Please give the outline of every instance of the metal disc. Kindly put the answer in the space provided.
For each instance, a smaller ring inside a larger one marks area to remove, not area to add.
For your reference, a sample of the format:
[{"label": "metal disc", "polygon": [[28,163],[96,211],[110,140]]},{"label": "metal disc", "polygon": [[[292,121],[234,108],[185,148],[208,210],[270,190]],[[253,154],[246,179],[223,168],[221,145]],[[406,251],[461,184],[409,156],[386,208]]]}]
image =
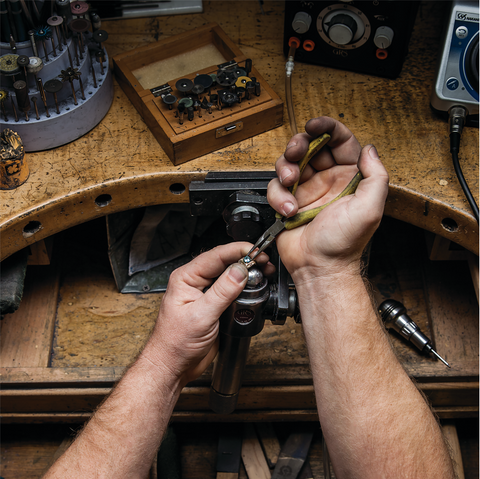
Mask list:
[{"label": "metal disc", "polygon": [[63,22],[63,18],[59,16],[53,16],[47,19],[47,24],[50,26],[58,26],[62,24]]},{"label": "metal disc", "polygon": [[235,72],[239,78],[241,76],[246,76],[247,74],[246,70],[242,69],[244,68],[237,67],[235,70]]},{"label": "metal disc", "polygon": [[82,33],[90,29],[90,22],[87,20],[83,18],[76,18],[71,21],[68,25],[70,29],[74,32],[78,33]]},{"label": "metal disc", "polygon": [[63,83],[59,80],[55,79],[51,79],[44,83],[44,90],[48,92],[49,93],[56,93],[60,91],[63,87]]},{"label": "metal disc", "polygon": [[238,102],[238,96],[235,94],[227,90],[223,90],[219,92],[220,100],[224,105],[228,106],[232,106],[234,103]]},{"label": "metal disc", "polygon": [[227,87],[233,85],[238,77],[238,76],[235,71],[231,70],[219,70],[217,73],[217,83],[221,86]]},{"label": "metal disc", "polygon": [[203,85],[199,84],[195,84],[192,88],[191,90],[192,94],[197,95],[198,95],[204,92],[205,89]]},{"label": "metal disc", "polygon": [[20,55],[17,60],[17,64],[22,67],[24,67],[28,65],[30,61],[29,57],[25,55]]},{"label": "metal disc", "polygon": [[8,95],[7,91],[3,90],[0,90],[0,103],[1,103],[7,99]]},{"label": "metal disc", "polygon": [[192,107],[193,105],[193,101],[191,98],[185,97],[187,98],[181,98],[183,99],[179,100],[179,106],[181,105],[186,108]]},{"label": "metal disc", "polygon": [[206,74],[202,74],[197,76],[196,76],[194,80],[194,84],[203,86],[205,90],[209,89],[212,86],[213,82],[211,75]]},{"label": "metal disc", "polygon": [[87,3],[83,1],[75,1],[70,4],[72,14],[77,15],[81,15],[87,13],[89,9],[89,7]]},{"label": "metal disc", "polygon": [[107,40],[108,38],[108,34],[106,31],[102,30],[96,30],[93,34],[92,36],[94,41],[98,43],[101,43]]},{"label": "metal disc", "polygon": [[247,83],[251,82],[252,81],[249,77],[245,76],[241,76],[239,77],[238,77],[235,83],[236,87],[241,87],[246,88]]},{"label": "metal disc", "polygon": [[177,99],[174,95],[170,94],[166,94],[162,99],[165,104],[170,105],[174,104],[177,100]]},{"label": "metal disc", "polygon": [[18,64],[18,59],[19,55],[13,54],[7,54],[0,57],[0,73],[9,74],[14,74],[20,71]]},{"label": "metal disc", "polygon": [[193,87],[193,82],[190,80],[185,78],[177,81],[175,87],[176,85],[177,90],[184,93],[191,91]]},{"label": "metal disc", "polygon": [[14,89],[20,89],[20,90],[25,88],[26,86],[26,82],[22,80],[17,80],[13,85]]}]

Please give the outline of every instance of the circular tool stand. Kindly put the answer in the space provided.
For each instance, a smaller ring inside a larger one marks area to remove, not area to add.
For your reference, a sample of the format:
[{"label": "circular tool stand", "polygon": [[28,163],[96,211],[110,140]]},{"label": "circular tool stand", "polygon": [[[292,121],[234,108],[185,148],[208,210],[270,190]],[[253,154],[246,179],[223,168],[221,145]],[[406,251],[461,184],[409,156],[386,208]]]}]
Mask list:
[{"label": "circular tool stand", "polygon": [[[26,152],[39,151],[57,147],[77,139],[95,127],[107,113],[113,101],[113,80],[106,53],[94,39],[95,35],[88,31],[77,34],[70,32],[70,37],[58,36],[54,30],[47,41],[36,41],[36,53],[31,41],[16,43],[13,47],[6,43],[0,43],[0,66],[2,66],[2,59],[7,60],[13,55],[30,57],[30,64],[25,67],[12,68],[14,74],[1,67],[1,88],[3,95],[0,127],[2,132],[6,127],[20,134]],[[63,83],[61,89],[54,93],[43,86],[52,80],[59,80]],[[26,81],[28,90],[28,101],[25,100],[25,91],[19,100],[18,90],[19,80]],[[39,57],[43,63],[43,68],[36,72]]]}]

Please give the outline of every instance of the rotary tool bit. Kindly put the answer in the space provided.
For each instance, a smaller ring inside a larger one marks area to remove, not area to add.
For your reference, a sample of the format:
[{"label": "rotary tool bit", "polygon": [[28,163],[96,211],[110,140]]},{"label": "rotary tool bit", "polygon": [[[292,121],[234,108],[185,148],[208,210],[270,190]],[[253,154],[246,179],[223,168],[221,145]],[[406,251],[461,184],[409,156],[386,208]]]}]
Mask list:
[{"label": "rotary tool bit", "polygon": [[29,120],[28,112],[31,110],[31,105],[29,99],[27,86],[26,82],[22,80],[18,80],[13,85],[15,92],[19,109],[24,112],[27,123]]},{"label": "rotary tool bit", "polygon": [[35,57],[39,57],[37,48],[35,40],[35,31],[33,30],[29,30],[28,33],[30,40],[33,52],[33,56]]},{"label": "rotary tool bit", "polygon": [[62,88],[63,84],[60,80],[54,79],[51,80],[48,80],[44,85],[44,90],[49,93],[53,94],[55,102],[57,114],[60,114],[59,105],[58,101],[57,94]]},{"label": "rotary tool bit", "polygon": [[10,97],[11,101],[11,103],[12,109],[14,114],[15,122],[18,122],[19,120],[17,112],[13,98],[14,97]]},{"label": "rotary tool bit", "polygon": [[50,118],[49,110],[48,109],[46,96],[45,91],[43,86],[43,82],[41,78],[37,78],[37,83],[41,98],[44,104],[44,106],[47,118]]},{"label": "rotary tool bit", "polygon": [[179,121],[180,126],[181,125],[183,125],[183,121],[184,115],[186,108],[184,104],[180,103],[179,102],[177,109]]},{"label": "rotary tool bit", "polygon": [[31,98],[34,104],[34,107],[36,115],[36,119],[39,120],[40,120],[40,118],[37,103],[37,98],[35,96]]},{"label": "rotary tool bit", "polygon": [[45,57],[45,61],[48,62],[49,60],[46,44],[46,40],[50,40],[52,36],[51,28],[47,25],[43,25],[38,27],[34,29],[34,38],[42,42]]},{"label": "rotary tool bit", "polygon": [[403,304],[395,300],[390,299],[382,302],[379,307],[378,311],[387,328],[388,329],[392,328],[399,333],[402,337],[411,342],[422,352],[427,353],[431,353],[448,367],[450,366],[433,348],[430,339],[424,334],[421,331],[417,324],[407,315],[407,311]]},{"label": "rotary tool bit", "polygon": [[5,122],[9,121],[8,120],[8,119],[4,103],[8,96],[8,94],[6,90],[0,90],[0,103],[1,109]]},{"label": "rotary tool bit", "polygon": [[24,79],[27,85],[27,93],[29,93],[28,82],[27,69],[27,65],[29,65],[29,57],[25,55],[20,55],[17,60],[17,62],[18,66],[23,67],[24,75]]},{"label": "rotary tool bit", "polygon": [[[56,35],[58,44],[59,51],[63,51],[61,35],[60,34],[61,30],[59,27],[62,25],[63,21],[62,17],[58,16],[55,15],[48,18],[47,22],[50,27],[55,30]],[[54,42],[52,36],[52,44],[54,48]]]},{"label": "rotary tool bit", "polygon": [[16,54],[17,52],[16,42],[15,41],[12,34],[11,33],[9,38],[10,46],[10,47],[13,54]]},{"label": "rotary tool bit", "polygon": [[35,82],[38,82],[37,72],[38,73],[42,70],[44,66],[43,62],[40,57],[32,56],[34,57],[29,57],[29,62],[27,66],[26,64],[26,68],[27,72],[33,74],[35,78]]}]

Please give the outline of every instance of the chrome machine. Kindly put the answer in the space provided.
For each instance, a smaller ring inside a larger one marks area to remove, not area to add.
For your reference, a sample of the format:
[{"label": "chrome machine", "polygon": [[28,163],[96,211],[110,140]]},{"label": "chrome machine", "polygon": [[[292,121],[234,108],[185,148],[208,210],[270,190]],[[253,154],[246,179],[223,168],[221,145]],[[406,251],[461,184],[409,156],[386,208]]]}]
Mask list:
[{"label": "chrome machine", "polygon": [[477,125],[478,123],[479,101],[479,2],[463,1],[454,1],[449,12],[440,51],[436,80],[431,99],[431,106],[438,112],[445,113],[450,111],[452,107],[462,106],[467,110],[467,118],[477,114]]}]

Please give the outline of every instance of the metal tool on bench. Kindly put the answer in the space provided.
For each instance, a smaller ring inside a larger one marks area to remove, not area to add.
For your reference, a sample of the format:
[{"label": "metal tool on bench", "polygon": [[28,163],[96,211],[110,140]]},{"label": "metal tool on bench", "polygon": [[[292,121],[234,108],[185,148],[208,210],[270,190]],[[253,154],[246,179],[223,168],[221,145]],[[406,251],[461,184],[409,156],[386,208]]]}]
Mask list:
[{"label": "metal tool on bench", "polygon": [[[262,331],[266,319],[271,320],[273,324],[284,324],[287,316],[293,316],[298,323],[300,319],[297,305],[296,292],[287,272],[279,257],[277,259],[277,281],[270,284],[259,268],[255,266],[255,257],[273,243],[276,236],[284,229],[292,229],[309,222],[322,210],[334,201],[355,191],[363,175],[358,173],[341,194],[325,205],[300,213],[289,219],[277,215],[274,224],[266,230],[248,254],[240,260],[249,268],[249,275],[245,289],[223,314],[220,319],[220,339],[219,352],[215,361],[210,396],[210,406],[216,413],[229,414],[235,410],[251,339]],[[329,140],[331,135],[325,134],[312,141],[306,154],[299,164],[301,173],[308,163]],[[295,195],[298,186],[298,182],[289,190]],[[232,210],[237,212],[240,208]]]},{"label": "metal tool on bench", "polygon": [[[247,268],[251,268],[255,263],[255,258],[269,246],[270,246],[278,234],[284,230],[290,230],[308,223],[314,219],[318,213],[334,202],[343,197],[354,193],[363,177],[361,173],[357,173],[348,185],[339,195],[329,202],[316,208],[298,213],[291,218],[287,218],[283,217],[277,213],[275,223],[265,231],[245,257],[239,259]],[[299,163],[300,173],[300,177],[307,165],[311,160],[330,139],[330,135],[324,134],[311,142],[307,152]],[[299,184],[298,180],[290,189],[291,193],[295,195]]]},{"label": "metal tool on bench", "polygon": [[278,257],[277,265],[277,281],[270,283],[258,267],[251,267],[246,286],[239,296],[227,309],[220,318],[219,345],[219,351],[215,360],[209,402],[211,409],[220,414],[229,414],[235,410],[252,337],[261,332],[267,319],[273,324],[280,325],[284,324],[288,316],[293,316],[298,323],[300,318],[295,291],[285,268]]},{"label": "metal tool on bench", "polygon": [[431,341],[420,329],[416,323],[407,315],[407,311],[403,304],[398,301],[391,299],[382,302],[380,305],[378,310],[387,328],[391,328],[398,332],[401,336],[412,343],[421,351],[425,353],[431,353],[448,367],[451,366],[433,349]]}]

